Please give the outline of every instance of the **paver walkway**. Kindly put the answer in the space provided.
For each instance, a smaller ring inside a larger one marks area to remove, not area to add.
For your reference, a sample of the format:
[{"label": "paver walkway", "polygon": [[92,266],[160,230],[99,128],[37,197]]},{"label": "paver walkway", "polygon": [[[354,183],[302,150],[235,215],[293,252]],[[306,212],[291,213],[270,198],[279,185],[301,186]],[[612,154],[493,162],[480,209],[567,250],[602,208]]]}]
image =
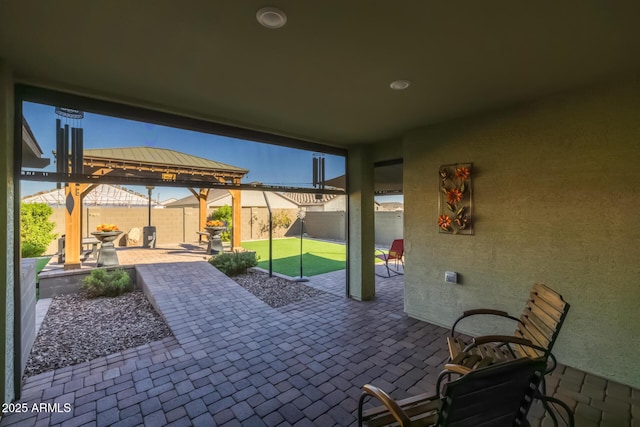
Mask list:
[{"label": "paver walkway", "polygon": [[[313,278],[309,285],[330,290],[324,295],[277,309],[271,308],[204,261],[186,263],[161,263],[136,266],[151,299],[166,319],[175,336],[147,345],[84,363],[31,377],[24,386],[23,399],[30,409],[33,403],[56,403],[61,405],[59,412],[13,414],[3,417],[0,425],[121,426],[138,425],[161,426],[215,425],[234,426],[312,426],[354,425],[358,398],[362,384],[373,382],[399,399],[414,393],[433,392],[436,378],[447,357],[444,328],[409,318],[402,311],[402,276],[379,281],[376,302],[357,302],[344,297],[344,270]],[[577,410],[578,426],[611,426],[638,425],[640,392],[560,365],[548,386]],[[69,403],[70,412],[64,412],[64,403]],[[540,410],[534,410],[532,416],[540,416]],[[540,419],[534,419],[532,425],[540,425]]]}]

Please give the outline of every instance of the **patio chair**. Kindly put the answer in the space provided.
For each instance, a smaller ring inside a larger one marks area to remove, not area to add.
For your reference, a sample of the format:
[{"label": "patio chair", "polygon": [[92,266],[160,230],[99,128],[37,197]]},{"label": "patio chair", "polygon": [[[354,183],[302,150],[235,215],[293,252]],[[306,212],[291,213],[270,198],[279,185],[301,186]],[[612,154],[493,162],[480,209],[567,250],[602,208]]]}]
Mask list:
[{"label": "patio chair", "polygon": [[[392,243],[388,253],[386,253],[380,250],[375,251],[380,253],[375,255],[375,257],[383,261],[384,261],[387,272],[387,277],[391,277],[391,270],[397,275],[404,274],[398,270],[399,263],[401,263],[404,270],[404,263],[403,259],[404,253],[404,239],[395,239]],[[390,261],[395,261],[395,269],[390,269],[389,264]],[[380,277],[385,277],[379,274],[378,274]]]},{"label": "patio chair", "polygon": [[[519,318],[514,317],[503,311],[487,309],[479,309],[466,311],[455,322],[447,339],[451,363],[456,364],[460,358],[470,354],[474,354],[491,357],[494,361],[512,360],[524,357],[543,358],[550,361],[547,373],[553,370],[557,364],[556,360],[551,352],[570,307],[557,292],[542,284],[535,284],[523,312]],[[455,329],[459,322],[469,317],[479,315],[490,315],[508,318],[518,323],[514,335],[490,335],[475,337],[470,342],[466,342],[456,335]]]},{"label": "patio chair", "polygon": [[[484,427],[529,426],[526,417],[535,397],[543,400],[544,407],[549,413],[552,421],[557,427],[556,406],[552,408],[546,403],[548,399],[567,412],[567,416],[558,418],[569,426],[573,426],[573,415],[570,410],[564,403],[553,398],[547,398],[540,395],[538,388],[547,364],[543,358],[535,359],[524,358],[513,361],[491,365],[483,368],[473,370],[457,365],[448,364],[438,378],[436,388],[441,393],[434,395],[425,394],[398,401],[393,400],[389,395],[379,388],[369,384],[364,386],[358,405],[358,426],[365,424],[370,427],[397,425],[405,427],[427,426]],[[383,406],[363,410],[365,399],[371,396],[382,402]],[[460,378],[442,386],[442,381],[452,373],[464,374]]]}]

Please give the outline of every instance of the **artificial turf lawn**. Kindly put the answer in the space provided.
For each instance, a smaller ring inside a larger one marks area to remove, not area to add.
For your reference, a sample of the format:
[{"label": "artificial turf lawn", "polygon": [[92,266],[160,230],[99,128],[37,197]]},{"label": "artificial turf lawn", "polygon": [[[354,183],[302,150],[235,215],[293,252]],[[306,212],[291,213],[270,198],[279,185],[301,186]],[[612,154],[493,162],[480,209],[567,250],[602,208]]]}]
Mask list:
[{"label": "artificial turf lawn", "polygon": [[[346,268],[346,245],[307,239],[302,240],[302,263],[304,276],[312,276]],[[295,277],[300,276],[300,238],[295,238],[273,239],[273,271],[285,275]],[[269,240],[255,241],[243,242],[242,247],[248,250],[255,251],[259,257],[258,268],[269,269]]]},{"label": "artificial turf lawn", "polygon": [[40,257],[36,259],[36,282],[39,282],[39,273],[42,271],[49,261],[51,257]]}]

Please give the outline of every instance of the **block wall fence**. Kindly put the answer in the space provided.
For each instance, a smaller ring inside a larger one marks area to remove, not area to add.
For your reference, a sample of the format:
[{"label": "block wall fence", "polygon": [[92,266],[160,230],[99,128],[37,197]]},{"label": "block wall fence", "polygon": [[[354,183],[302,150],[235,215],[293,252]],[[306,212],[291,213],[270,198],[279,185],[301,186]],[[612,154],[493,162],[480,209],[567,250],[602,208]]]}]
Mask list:
[{"label": "block wall fence", "polygon": [[[157,244],[194,243],[198,242],[198,208],[185,208],[151,209],[151,225],[157,228]],[[125,234],[134,227],[141,228],[148,225],[148,208],[125,208],[83,207],[81,230],[83,237],[89,237],[99,224],[106,223],[116,224]],[[304,230],[307,235],[314,238],[341,241],[345,241],[345,225],[346,213],[342,211],[319,212],[307,212]],[[263,207],[244,207],[242,211],[242,241],[268,238],[268,210]],[[402,238],[403,222],[403,212],[376,212],[376,246],[389,247],[393,239]],[[273,215],[284,213],[291,221],[288,227],[274,227],[273,238],[298,236],[300,227],[296,209],[273,209]],[[64,207],[54,207],[50,220],[56,224],[54,231],[60,238],[64,233]],[[58,249],[57,239],[48,246],[47,254],[51,255],[56,253]],[[123,237],[117,244],[121,246],[127,245]],[[142,238],[138,245],[142,246]],[[208,213],[214,213],[212,208]]]}]

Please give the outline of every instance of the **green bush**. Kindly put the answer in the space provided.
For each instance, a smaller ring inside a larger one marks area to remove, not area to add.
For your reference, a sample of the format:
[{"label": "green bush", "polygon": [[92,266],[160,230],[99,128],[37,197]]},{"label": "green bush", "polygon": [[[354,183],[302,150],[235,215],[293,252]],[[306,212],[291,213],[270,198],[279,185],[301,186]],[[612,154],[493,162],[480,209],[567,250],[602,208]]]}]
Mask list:
[{"label": "green bush", "polygon": [[258,260],[255,252],[234,252],[232,253],[223,253],[209,259],[209,263],[228,276],[234,276],[240,274],[245,273],[248,268],[257,266]]},{"label": "green bush", "polygon": [[209,215],[208,220],[219,220],[225,222],[227,226],[227,231],[222,232],[220,236],[222,240],[226,242],[230,241],[230,231],[232,227],[232,209],[229,205],[224,205],[214,211],[213,214]]},{"label": "green bush", "polygon": [[119,268],[111,271],[104,269],[93,269],[90,274],[82,280],[82,288],[86,291],[89,298],[94,298],[102,296],[112,297],[122,295],[123,293],[131,291],[131,278],[127,272],[123,269]]},{"label": "green bush", "polygon": [[44,254],[50,243],[58,236],[52,232],[55,227],[55,222],[49,221],[49,217],[52,215],[53,211],[51,207],[42,203],[21,203],[20,230],[20,235],[22,244],[21,252],[22,258],[38,257]]}]

